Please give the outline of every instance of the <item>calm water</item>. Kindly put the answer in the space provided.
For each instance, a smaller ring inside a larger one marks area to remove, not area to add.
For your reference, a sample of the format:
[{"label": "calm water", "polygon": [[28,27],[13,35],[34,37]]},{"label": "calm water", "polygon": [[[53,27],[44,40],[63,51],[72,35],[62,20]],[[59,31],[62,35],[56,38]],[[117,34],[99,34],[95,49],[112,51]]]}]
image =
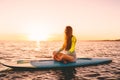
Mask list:
[{"label": "calm water", "polygon": [[[8,71],[0,72],[0,80],[22,80],[72,80],[70,79],[75,80],[115,80],[120,79],[120,42],[114,41],[102,41],[96,42],[90,41],[92,42],[77,41],[76,48],[77,57],[107,57],[112,59],[113,61],[112,63],[108,64],[95,66],[83,67],[74,68],[58,70],[51,70],[33,71]],[[63,42],[59,41],[43,42],[23,41],[0,41],[0,62],[15,62],[16,60],[23,59],[42,59],[40,60],[47,59],[52,59],[52,52],[60,48]],[[0,70],[6,69],[7,68],[1,65],[0,66]]]}]

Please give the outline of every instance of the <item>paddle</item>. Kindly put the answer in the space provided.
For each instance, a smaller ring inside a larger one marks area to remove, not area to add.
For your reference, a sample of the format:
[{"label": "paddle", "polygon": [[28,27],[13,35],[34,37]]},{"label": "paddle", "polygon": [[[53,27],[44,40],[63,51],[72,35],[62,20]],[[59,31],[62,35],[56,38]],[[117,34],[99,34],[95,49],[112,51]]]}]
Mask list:
[{"label": "paddle", "polygon": [[21,64],[28,63],[32,60],[19,60],[18,59],[17,64]]}]

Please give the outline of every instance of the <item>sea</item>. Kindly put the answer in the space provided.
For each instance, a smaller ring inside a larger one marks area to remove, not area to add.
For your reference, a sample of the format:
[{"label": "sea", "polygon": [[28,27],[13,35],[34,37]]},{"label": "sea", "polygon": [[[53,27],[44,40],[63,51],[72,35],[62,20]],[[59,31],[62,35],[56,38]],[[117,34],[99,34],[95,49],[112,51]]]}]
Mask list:
[{"label": "sea", "polygon": [[[59,69],[53,70],[55,69],[43,70],[24,70],[13,70],[6,67],[0,64],[0,80],[120,80],[120,41],[82,41],[78,40],[76,44],[76,50],[77,58],[108,58],[112,59],[112,62],[108,64],[98,65],[94,66],[80,67],[63,69]],[[57,50],[62,46],[63,42],[64,41],[11,41],[3,40],[1,41],[0,42],[0,62],[5,63],[11,63],[11,64],[17,61],[18,60],[24,59],[29,60],[51,60],[53,56],[52,57],[52,52]]]}]

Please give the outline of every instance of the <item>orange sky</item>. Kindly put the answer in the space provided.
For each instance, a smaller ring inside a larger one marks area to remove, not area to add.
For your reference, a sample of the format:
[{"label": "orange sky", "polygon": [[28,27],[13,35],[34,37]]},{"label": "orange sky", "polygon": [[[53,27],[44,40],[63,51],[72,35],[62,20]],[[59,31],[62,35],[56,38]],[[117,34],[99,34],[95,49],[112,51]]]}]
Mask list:
[{"label": "orange sky", "polygon": [[32,40],[33,39],[34,40],[39,39],[44,40],[48,38],[58,39],[60,38],[61,39],[66,25],[70,25],[73,27],[74,33],[77,37],[78,38],[82,40],[87,40],[115,39],[120,39],[120,1],[118,0],[0,0],[0,39],[5,39],[9,40],[14,39],[24,39],[28,38]]}]

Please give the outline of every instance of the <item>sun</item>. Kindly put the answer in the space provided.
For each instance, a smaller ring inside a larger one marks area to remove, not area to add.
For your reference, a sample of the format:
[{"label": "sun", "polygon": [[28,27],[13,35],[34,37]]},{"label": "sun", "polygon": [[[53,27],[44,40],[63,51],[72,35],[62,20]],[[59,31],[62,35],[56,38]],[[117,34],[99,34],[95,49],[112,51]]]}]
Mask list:
[{"label": "sun", "polygon": [[36,41],[47,41],[47,40],[49,36],[46,34],[29,34],[28,37],[29,40]]},{"label": "sun", "polygon": [[[28,40],[37,41],[47,41],[49,38],[51,34],[51,30],[50,29],[48,30],[46,26],[48,25],[44,26],[46,25],[40,24],[39,24],[35,23],[37,24],[33,23],[35,24],[29,23],[30,24],[26,25],[25,32],[27,33],[28,39]],[[41,28],[41,26],[42,26],[42,27]]]}]

